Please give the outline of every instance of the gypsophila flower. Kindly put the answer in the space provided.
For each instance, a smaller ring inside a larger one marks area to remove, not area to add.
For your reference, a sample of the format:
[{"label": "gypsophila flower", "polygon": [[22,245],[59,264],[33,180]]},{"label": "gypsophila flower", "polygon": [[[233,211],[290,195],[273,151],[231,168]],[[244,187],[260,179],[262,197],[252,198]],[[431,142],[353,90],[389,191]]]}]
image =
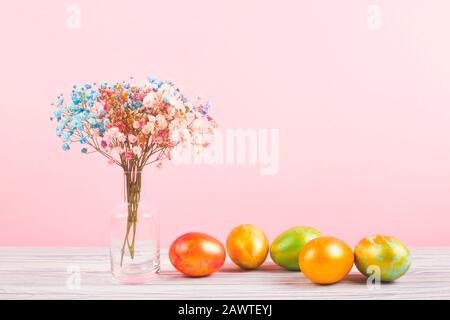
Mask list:
[{"label": "gypsophila flower", "polygon": [[136,136],[135,136],[131,134],[129,134],[128,137],[128,141],[132,144],[136,143],[137,140]]},{"label": "gypsophila flower", "polygon": [[[63,140],[62,149],[70,151],[70,144],[76,142],[91,147],[93,152],[98,152],[113,162],[128,170],[136,165],[141,169],[146,165],[153,163],[161,164],[164,159],[169,159],[172,151],[177,148],[193,144],[195,151],[208,146],[213,130],[218,124],[209,116],[210,104],[198,98],[191,101],[170,81],[160,81],[153,77],[149,77],[146,82],[138,83],[121,82],[112,84],[102,83],[98,85],[94,83],[80,86],[73,86],[69,99],[65,100],[60,94],[52,105],[56,108],[53,113],[51,119],[57,122],[55,134]],[[82,147],[81,152],[88,153],[88,148]]]},{"label": "gypsophila flower", "polygon": [[142,148],[140,146],[136,146],[132,148],[133,153],[137,156],[140,157],[142,153]]},{"label": "gypsophila flower", "polygon": [[81,136],[79,141],[81,144],[85,144],[88,143],[88,138],[85,136]]}]

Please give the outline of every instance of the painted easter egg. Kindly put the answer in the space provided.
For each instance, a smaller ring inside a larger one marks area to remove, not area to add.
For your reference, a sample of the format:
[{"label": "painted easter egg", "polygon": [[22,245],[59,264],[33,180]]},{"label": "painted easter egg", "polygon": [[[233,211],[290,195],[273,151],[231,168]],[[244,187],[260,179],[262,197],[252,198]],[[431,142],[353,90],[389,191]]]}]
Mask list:
[{"label": "painted easter egg", "polygon": [[374,235],[363,239],[356,245],[354,252],[355,258],[355,264],[358,270],[367,277],[371,275],[376,276],[377,271],[381,281],[385,281],[387,282],[396,280],[407,272],[411,263],[411,256],[407,247],[399,240],[390,236]]},{"label": "painted easter egg", "polygon": [[282,233],[271,243],[270,250],[270,255],[273,261],[280,266],[289,270],[300,270],[298,260],[299,255],[305,244],[311,240],[320,236],[321,235],[320,231],[310,227],[302,226],[298,226],[290,229]]},{"label": "painted easter egg", "polygon": [[186,233],[175,240],[172,244],[169,251],[169,258],[173,266],[179,271],[186,275],[194,277],[198,277],[210,275],[220,269],[224,263],[226,256],[225,248],[218,240],[204,233],[193,232],[191,233]]},{"label": "painted easter egg", "polygon": [[308,242],[303,248],[299,256],[299,264],[302,271],[305,276],[314,283],[323,284],[328,284],[335,283],[341,280],[349,273],[352,268],[354,260],[352,249],[344,242],[336,238],[325,236],[320,236]]},{"label": "painted easter egg", "polygon": [[229,257],[235,264],[244,269],[254,269],[260,266],[267,258],[269,247],[269,243],[266,236],[262,230],[255,226],[250,224],[245,224],[237,227],[232,230],[229,235],[226,242],[226,246]]}]

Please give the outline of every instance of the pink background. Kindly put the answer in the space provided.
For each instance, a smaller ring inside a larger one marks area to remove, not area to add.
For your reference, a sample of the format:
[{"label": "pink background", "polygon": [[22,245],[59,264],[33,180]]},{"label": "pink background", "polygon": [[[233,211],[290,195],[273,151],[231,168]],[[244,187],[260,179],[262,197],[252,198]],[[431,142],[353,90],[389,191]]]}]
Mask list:
[{"label": "pink background", "polygon": [[[261,176],[256,165],[166,165],[164,170],[151,169],[146,172],[146,199],[160,212],[162,243],[165,247],[180,234],[190,231],[203,231],[223,240],[234,225],[252,222],[264,229],[270,239],[293,225],[310,225],[354,245],[360,238],[375,233],[391,234],[414,246],[450,246],[450,18],[450,1],[366,1],[362,0],[344,1],[109,1],[68,1],[10,1],[0,9],[0,134],[2,138],[0,164],[0,246],[107,246],[110,211],[121,199],[121,174],[118,167],[108,166],[102,157],[82,155],[77,149],[64,153],[48,119],[51,112],[50,103],[59,92],[68,92],[74,83],[124,80],[131,76],[142,80],[149,74],[172,80],[193,95],[200,93],[213,102],[212,112],[223,128],[280,128],[280,169],[277,175]],[[366,28],[367,6],[373,3],[381,6],[382,30],[376,31]],[[81,30],[68,30],[66,8],[71,3],[81,6]]]}]

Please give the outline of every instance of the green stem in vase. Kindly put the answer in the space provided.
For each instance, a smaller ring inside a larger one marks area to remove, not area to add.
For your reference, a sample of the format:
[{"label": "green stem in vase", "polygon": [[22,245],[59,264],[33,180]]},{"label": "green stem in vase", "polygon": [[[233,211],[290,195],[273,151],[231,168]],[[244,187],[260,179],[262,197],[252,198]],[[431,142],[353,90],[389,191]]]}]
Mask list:
[{"label": "green stem in vase", "polygon": [[[121,266],[123,265],[123,261],[127,247],[130,254],[131,259],[134,259],[135,253],[135,246],[136,234],[138,218],[138,209],[140,200],[140,196],[142,179],[141,177],[142,175],[141,171],[134,166],[131,171],[125,171],[125,192],[128,211],[126,232],[122,246],[121,253]],[[132,236],[131,241],[130,240],[130,235]]]}]

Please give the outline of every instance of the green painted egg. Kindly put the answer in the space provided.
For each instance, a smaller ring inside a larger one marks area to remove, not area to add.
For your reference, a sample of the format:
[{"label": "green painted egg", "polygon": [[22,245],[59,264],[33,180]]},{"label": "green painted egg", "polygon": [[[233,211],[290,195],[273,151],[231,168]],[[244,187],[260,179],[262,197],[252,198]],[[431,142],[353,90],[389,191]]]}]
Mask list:
[{"label": "green painted egg", "polygon": [[354,250],[355,260],[355,265],[360,272],[367,277],[374,276],[378,273],[381,281],[387,282],[396,280],[407,272],[411,263],[411,256],[407,247],[399,240],[390,236],[374,235],[363,239],[357,244]]},{"label": "green painted egg", "polygon": [[305,244],[311,240],[320,236],[321,235],[320,231],[310,227],[302,226],[295,227],[288,230],[279,235],[271,244],[270,249],[270,256],[275,263],[284,268],[290,270],[300,270],[298,260],[299,255]]}]

